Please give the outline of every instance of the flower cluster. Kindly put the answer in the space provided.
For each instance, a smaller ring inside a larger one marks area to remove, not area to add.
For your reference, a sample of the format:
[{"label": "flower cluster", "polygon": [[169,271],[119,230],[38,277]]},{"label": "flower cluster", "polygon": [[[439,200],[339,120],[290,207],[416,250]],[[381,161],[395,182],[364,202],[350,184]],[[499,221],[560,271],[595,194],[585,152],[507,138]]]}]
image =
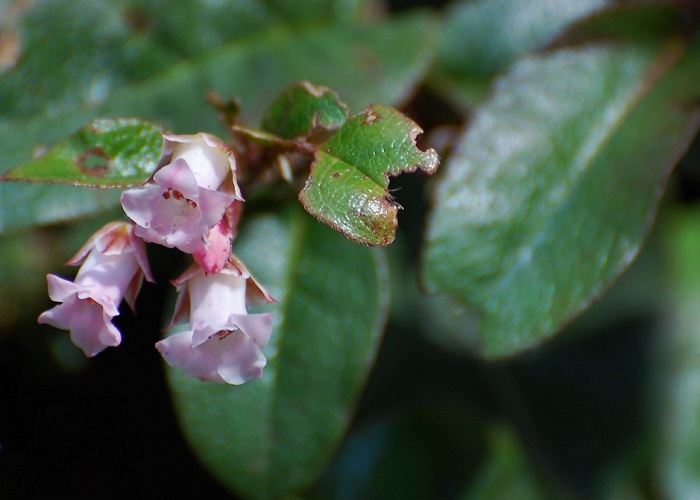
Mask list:
[{"label": "flower cluster", "polygon": [[121,344],[121,334],[112,322],[123,299],[133,309],[134,301],[144,279],[154,282],[146,256],[146,242],[160,244],[192,255],[195,264],[173,283],[180,291],[171,328],[181,330],[157,343],[156,347],[170,365],[183,369],[186,375],[218,383],[241,384],[252,378],[260,378],[266,362],[262,349],[269,341],[272,329],[272,314],[248,314],[247,303],[252,296],[271,302],[275,301],[231,251],[243,199],[236,181],[236,163],[232,150],[217,138],[207,134],[187,136],[164,134],[161,166],[144,186],[122,192],[121,205],[132,222],[113,222],[100,229],[67,264],[82,265],[73,282],[53,275],[47,275],[50,299],[60,304],[38,316],[39,321],[70,332],[72,341],[90,357],[107,348]]}]

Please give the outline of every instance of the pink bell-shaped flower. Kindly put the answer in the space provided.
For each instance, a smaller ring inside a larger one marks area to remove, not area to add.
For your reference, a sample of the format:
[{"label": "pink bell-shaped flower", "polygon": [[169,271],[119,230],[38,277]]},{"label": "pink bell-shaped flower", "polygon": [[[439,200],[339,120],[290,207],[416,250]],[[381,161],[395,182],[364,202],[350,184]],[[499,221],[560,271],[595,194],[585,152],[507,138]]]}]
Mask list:
[{"label": "pink bell-shaped flower", "polygon": [[156,347],[171,366],[184,369],[185,375],[209,381],[239,385],[253,378],[260,378],[267,361],[261,349],[269,342],[272,330],[272,313],[248,314],[246,302],[249,296],[257,294],[269,301],[275,301],[254,279],[241,263],[232,258],[218,274],[207,274],[198,266],[193,267],[174,283],[181,291],[175,313],[174,321],[188,318],[189,328],[156,343]]},{"label": "pink bell-shaped flower", "polygon": [[164,134],[163,157],[162,162],[169,162],[154,174],[151,182],[140,188],[124,191],[120,199],[126,215],[136,223],[135,234],[147,241],[177,248],[186,253],[205,253],[211,244],[209,237],[210,230],[221,221],[228,207],[236,200],[242,200],[235,178],[235,159],[230,148],[213,136],[206,134],[183,136]]},{"label": "pink bell-shaped flower", "polygon": [[69,330],[73,343],[91,357],[110,346],[117,346],[121,341],[121,334],[111,321],[113,317],[119,314],[118,307],[124,298],[132,309],[144,277],[149,281],[153,281],[147,260],[144,242],[135,236],[133,225],[114,221],[96,232],[70,261],[68,265],[82,265],[73,282],[50,274],[47,276],[50,298],[60,304],[40,315],[38,321],[60,329]]}]

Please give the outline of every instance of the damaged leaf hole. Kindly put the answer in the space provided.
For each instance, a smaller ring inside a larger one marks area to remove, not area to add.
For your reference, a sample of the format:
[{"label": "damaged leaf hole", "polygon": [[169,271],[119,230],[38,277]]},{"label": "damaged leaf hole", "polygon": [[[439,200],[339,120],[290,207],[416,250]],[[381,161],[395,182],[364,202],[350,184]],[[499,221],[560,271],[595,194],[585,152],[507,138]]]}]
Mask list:
[{"label": "damaged leaf hole", "polygon": [[77,168],[83,173],[90,176],[102,177],[109,173],[109,172],[112,167],[112,160],[108,154],[100,147],[94,147],[80,154],[76,161]]}]

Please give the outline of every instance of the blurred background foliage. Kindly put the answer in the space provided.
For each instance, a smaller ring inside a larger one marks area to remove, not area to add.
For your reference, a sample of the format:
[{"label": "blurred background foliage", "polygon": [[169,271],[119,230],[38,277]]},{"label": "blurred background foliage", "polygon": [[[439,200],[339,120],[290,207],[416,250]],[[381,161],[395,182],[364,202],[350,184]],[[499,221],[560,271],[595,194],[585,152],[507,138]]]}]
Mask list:
[{"label": "blurred background foliage", "polygon": [[[427,218],[441,180],[416,175],[393,178],[391,187],[402,207],[397,241],[386,250],[391,301],[384,338],[355,409],[348,407],[348,430],[315,470],[291,488],[243,486],[249,497],[296,495],[302,498],[693,498],[700,495],[700,212],[700,143],[696,137],[700,58],[691,55],[661,58],[663,68],[685,60],[661,90],[694,126],[657,132],[665,107],[654,103],[627,129],[674,142],[668,160],[638,171],[660,192],[666,186],[654,226],[655,197],[625,260],[601,282],[592,306],[587,294],[578,291],[584,313],[559,318],[555,329],[499,359],[483,359],[485,340],[478,334],[482,318],[452,295],[424,295],[420,289]],[[671,2],[487,0],[441,2],[353,0],[185,0],[56,0],[1,0],[0,5],[0,169],[5,170],[99,116],[143,116],[181,133],[208,131],[225,134],[204,96],[209,89],[240,100],[242,117],[255,126],[268,102],[284,87],[302,78],[332,88],[356,111],[375,101],[399,107],[426,129],[419,145],[436,147],[447,165],[466,125],[481,123],[503,88],[531,85],[518,79],[530,64],[534,70],[560,47],[580,48],[601,40],[630,40],[635,49],[614,62],[632,67],[626,77],[657,68],[644,54],[679,40],[697,40],[698,7],[692,0]],[[184,265],[175,253],[162,248],[149,250],[158,285],[143,287],[136,316],[124,308],[116,323],[124,334],[122,345],[87,361],[64,334],[36,325],[36,316],[51,305],[45,291],[45,274],[71,272],[62,266],[98,227],[118,217],[118,193],[49,185],[7,184],[0,188],[0,498],[40,498],[62,492],[71,498],[180,497],[235,498],[239,480],[193,453],[184,436],[199,442],[177,423],[189,395],[181,385],[170,389],[161,359],[153,347],[170,309],[167,278]],[[305,245],[342,253],[346,247],[329,245],[323,230],[310,230]],[[251,212],[281,209],[279,201],[251,200]],[[622,202],[604,208],[625,219],[627,205]],[[312,224],[297,213],[287,229]],[[347,253],[369,263],[364,249]],[[253,258],[259,247],[241,249]],[[562,109],[544,106],[555,117]],[[666,173],[679,160],[666,185]],[[619,193],[604,192],[603,202]],[[532,128],[554,126],[534,121]]]}]

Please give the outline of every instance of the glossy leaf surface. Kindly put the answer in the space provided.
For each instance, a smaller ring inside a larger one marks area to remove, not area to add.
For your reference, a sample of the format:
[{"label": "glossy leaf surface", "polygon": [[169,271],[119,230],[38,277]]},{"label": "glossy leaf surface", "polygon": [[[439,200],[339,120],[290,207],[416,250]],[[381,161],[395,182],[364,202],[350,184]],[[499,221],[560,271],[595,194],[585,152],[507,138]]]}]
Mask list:
[{"label": "glossy leaf surface", "polygon": [[453,74],[489,76],[503,70],[518,57],[541,47],[571,22],[600,9],[611,3],[605,0],[559,0],[555,1],[509,0],[479,0],[454,3],[446,13],[446,23],[441,38],[438,54],[439,61]]},{"label": "glossy leaf surface", "polygon": [[613,2],[607,0],[469,0],[452,3],[446,10],[444,28],[440,35],[437,58],[440,77],[431,82],[444,93],[459,107],[467,111],[486,96],[491,79],[505,69],[517,59],[531,51],[543,48],[572,23],[602,9]]},{"label": "glossy leaf surface", "polygon": [[427,242],[425,277],[430,288],[456,298],[479,314],[480,351],[487,356],[505,356],[533,346],[554,333],[598,296],[631,263],[648,231],[669,170],[687,146],[697,128],[698,120],[692,104],[698,93],[690,82],[699,77],[700,43],[687,50],[682,44],[672,43],[663,47],[652,44],[604,45],[565,50],[521,61],[500,81],[493,98],[480,108],[448,166],[437,191]]}]

